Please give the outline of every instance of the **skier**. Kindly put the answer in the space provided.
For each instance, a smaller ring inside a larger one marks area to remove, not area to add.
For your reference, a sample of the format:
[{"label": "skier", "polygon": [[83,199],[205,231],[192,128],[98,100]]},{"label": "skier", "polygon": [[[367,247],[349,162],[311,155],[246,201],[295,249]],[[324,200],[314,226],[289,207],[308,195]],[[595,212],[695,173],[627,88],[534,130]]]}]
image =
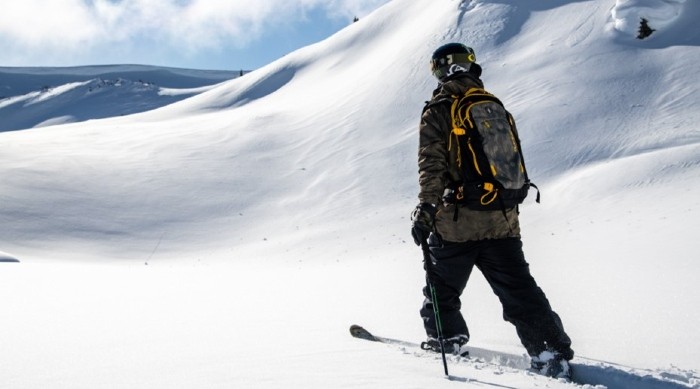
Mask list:
[{"label": "skier", "polygon": [[[503,318],[515,326],[517,334],[531,358],[532,368],[548,376],[570,378],[569,360],[574,357],[570,338],[565,332],[560,318],[552,309],[545,295],[531,275],[523,253],[517,207],[497,210],[475,210],[462,204],[449,201],[450,196],[444,196],[456,183],[464,180],[458,153],[450,144],[453,130],[451,106],[439,102],[453,99],[471,88],[484,88],[480,77],[483,68],[476,63],[474,51],[461,43],[450,43],[440,47],[432,54],[431,69],[439,84],[423,112],[419,129],[419,203],[412,215],[412,234],[417,245],[428,243],[431,262],[427,276],[434,287],[446,352],[461,355],[469,354],[465,346],[470,337],[466,322],[460,312],[461,305],[460,298],[474,266],[481,271],[503,306]],[[424,344],[431,350],[441,351],[430,292],[426,286],[424,290],[425,300],[420,311],[428,338]]]}]

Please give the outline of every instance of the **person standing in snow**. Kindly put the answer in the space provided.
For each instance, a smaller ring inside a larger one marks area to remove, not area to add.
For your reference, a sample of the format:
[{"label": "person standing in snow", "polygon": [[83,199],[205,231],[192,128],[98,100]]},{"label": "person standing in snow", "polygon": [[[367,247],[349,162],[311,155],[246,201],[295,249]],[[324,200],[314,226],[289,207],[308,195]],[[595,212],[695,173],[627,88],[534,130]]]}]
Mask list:
[{"label": "person standing in snow", "polygon": [[[476,62],[474,51],[461,43],[451,43],[442,46],[434,52],[431,61],[431,70],[440,83],[423,111],[419,129],[419,203],[412,215],[412,235],[417,245],[428,244],[431,262],[428,277],[435,291],[446,352],[461,355],[469,354],[466,345],[470,337],[467,325],[460,311],[461,305],[460,298],[474,266],[480,270],[502,303],[504,319],[514,325],[521,341],[531,358],[533,368],[547,375],[557,377],[569,377],[570,372],[568,362],[574,355],[569,337],[565,332],[560,318],[552,309],[545,295],[532,276],[522,250],[517,206],[496,210],[476,210],[451,200],[455,196],[445,196],[456,183],[465,181],[464,174],[458,166],[460,156],[450,144],[453,130],[451,105],[441,103],[463,95],[471,88],[484,88],[480,78],[482,69]],[[440,346],[430,290],[426,286],[424,290],[425,300],[420,311],[428,338],[423,347],[440,352]]]}]

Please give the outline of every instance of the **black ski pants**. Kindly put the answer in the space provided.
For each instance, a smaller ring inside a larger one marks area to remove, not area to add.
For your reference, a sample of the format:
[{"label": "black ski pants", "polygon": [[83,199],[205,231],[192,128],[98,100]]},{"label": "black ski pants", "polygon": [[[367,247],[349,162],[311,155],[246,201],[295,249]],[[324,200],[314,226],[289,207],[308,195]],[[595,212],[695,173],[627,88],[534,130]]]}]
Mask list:
[{"label": "black ski pants", "polygon": [[[572,358],[571,340],[565,332],[560,318],[552,309],[545,295],[530,273],[529,266],[524,257],[520,238],[511,238],[454,243],[440,242],[432,236],[429,244],[432,263],[426,274],[435,289],[444,337],[448,338],[459,335],[469,335],[468,327],[460,311],[461,305],[460,297],[465,288],[474,265],[480,270],[503,306],[503,318],[513,324],[521,341],[530,356],[534,356],[549,348],[561,352],[566,360]],[[438,338],[430,291],[426,287],[423,292],[426,298],[420,311],[428,336]]]}]

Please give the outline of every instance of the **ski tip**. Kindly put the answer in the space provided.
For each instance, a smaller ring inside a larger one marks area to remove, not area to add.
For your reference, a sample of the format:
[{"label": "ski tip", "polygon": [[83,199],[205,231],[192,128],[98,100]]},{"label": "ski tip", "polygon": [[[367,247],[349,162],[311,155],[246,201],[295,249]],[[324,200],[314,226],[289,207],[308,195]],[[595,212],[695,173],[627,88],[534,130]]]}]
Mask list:
[{"label": "ski tip", "polygon": [[379,340],[368,331],[361,326],[354,324],[352,325],[351,325],[349,330],[351,335],[356,338],[358,338],[373,341]]},{"label": "ski tip", "polygon": [[350,326],[349,330],[352,336],[358,337],[356,336],[362,334],[367,333],[369,332],[362,327],[362,326],[355,324],[354,324]]},{"label": "ski tip", "polygon": [[354,324],[350,326],[350,331],[353,332],[355,330],[363,330],[365,329],[361,326],[356,324]]},{"label": "ski tip", "polygon": [[11,263],[19,263],[20,261],[16,258],[11,255],[4,252],[0,251],[0,262]]}]

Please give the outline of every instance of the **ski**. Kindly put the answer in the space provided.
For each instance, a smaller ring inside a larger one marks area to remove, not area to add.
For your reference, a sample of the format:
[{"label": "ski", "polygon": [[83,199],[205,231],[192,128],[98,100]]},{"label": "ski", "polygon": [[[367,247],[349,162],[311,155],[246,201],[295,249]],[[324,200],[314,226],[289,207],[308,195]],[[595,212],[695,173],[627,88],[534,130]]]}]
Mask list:
[{"label": "ski", "polygon": [[[471,346],[469,348],[469,356],[464,356],[450,355],[451,362],[456,363],[469,361],[473,363],[485,363],[491,365],[529,371],[535,374],[542,375],[542,374],[531,369],[530,364],[529,357],[525,355],[517,355],[504,353]],[[398,346],[426,351],[427,356],[435,352],[427,350],[420,344],[389,338],[379,336],[375,335],[360,325],[352,324],[349,329],[351,336],[358,339]]]},{"label": "ski", "polygon": [[350,334],[354,337],[360,339],[376,342],[407,347],[419,347],[419,345],[410,342],[394,339],[376,336],[361,326],[354,324],[350,326]]}]

